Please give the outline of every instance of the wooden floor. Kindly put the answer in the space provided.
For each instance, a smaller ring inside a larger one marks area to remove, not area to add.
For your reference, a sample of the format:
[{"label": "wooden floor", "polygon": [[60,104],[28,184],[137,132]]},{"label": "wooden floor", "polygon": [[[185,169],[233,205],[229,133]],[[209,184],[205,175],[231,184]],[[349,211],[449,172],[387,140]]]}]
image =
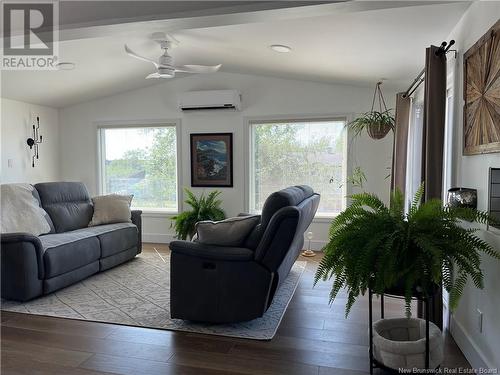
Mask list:
[{"label": "wooden floor", "polygon": [[[362,375],[368,373],[367,299],[363,298],[356,303],[348,319],[344,319],[344,295],[330,307],[326,304],[330,285],[324,282],[313,289],[312,282],[320,255],[309,259],[306,270],[276,335],[272,341],[258,341],[158,330],[4,312],[1,316],[1,374],[59,374],[84,375],[110,373],[119,374],[238,374]],[[468,363],[450,336],[446,334],[445,345],[445,367],[469,367]],[[386,316],[399,316],[403,311],[399,301],[391,302],[386,299]],[[168,252],[167,246],[146,244],[143,251],[154,251],[153,247],[163,254]]]}]

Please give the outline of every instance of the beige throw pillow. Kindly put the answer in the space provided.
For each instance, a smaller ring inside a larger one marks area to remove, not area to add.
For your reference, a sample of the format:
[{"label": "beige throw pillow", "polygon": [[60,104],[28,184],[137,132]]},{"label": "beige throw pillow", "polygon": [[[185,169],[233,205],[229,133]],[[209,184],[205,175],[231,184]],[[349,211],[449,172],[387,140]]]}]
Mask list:
[{"label": "beige throw pillow", "polygon": [[48,216],[46,212],[40,205],[34,194],[34,187],[26,183],[17,183],[13,184],[2,184],[0,187],[0,233],[15,233],[19,232],[32,234],[36,236],[43,234],[49,233],[51,228],[46,218]]},{"label": "beige throw pillow", "polygon": [[197,242],[209,245],[230,246],[242,246],[243,243],[255,226],[259,223],[260,219],[259,214],[254,216],[250,216],[236,217],[214,222],[215,221],[201,221],[195,224],[197,240]]},{"label": "beige throw pillow", "polygon": [[125,195],[111,194],[109,195],[99,196],[92,198],[94,210],[92,219],[88,227],[106,224],[126,222],[131,222],[131,210],[130,208],[133,195]]}]

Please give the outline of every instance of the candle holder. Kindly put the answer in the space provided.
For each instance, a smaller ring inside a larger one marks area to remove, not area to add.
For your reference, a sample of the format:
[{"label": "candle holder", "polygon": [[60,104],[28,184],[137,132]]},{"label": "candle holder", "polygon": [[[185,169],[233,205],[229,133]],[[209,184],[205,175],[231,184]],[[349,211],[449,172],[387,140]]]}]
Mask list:
[{"label": "candle holder", "polygon": [[309,231],[308,233],[307,231],[306,237],[308,240],[308,249],[302,252],[301,255],[305,257],[313,257],[316,255],[314,251],[312,250],[311,249],[311,241],[313,237],[313,232]]}]

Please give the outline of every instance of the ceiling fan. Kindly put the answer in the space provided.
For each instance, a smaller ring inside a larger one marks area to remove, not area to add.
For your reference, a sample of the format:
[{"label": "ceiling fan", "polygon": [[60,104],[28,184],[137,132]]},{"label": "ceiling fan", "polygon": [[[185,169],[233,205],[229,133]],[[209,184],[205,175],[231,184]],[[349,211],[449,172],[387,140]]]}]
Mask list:
[{"label": "ceiling fan", "polygon": [[151,38],[159,44],[161,49],[164,51],[157,61],[139,55],[133,51],[125,43],[124,47],[127,54],[137,59],[151,63],[155,66],[157,71],[146,76],[145,79],[158,78],[173,78],[176,72],[201,74],[204,73],[212,73],[218,71],[222,65],[220,64],[212,66],[200,65],[185,65],[175,66],[174,64],[173,57],[168,54],[168,50],[173,47],[178,46],[179,42],[173,37],[162,32],[154,32]]}]

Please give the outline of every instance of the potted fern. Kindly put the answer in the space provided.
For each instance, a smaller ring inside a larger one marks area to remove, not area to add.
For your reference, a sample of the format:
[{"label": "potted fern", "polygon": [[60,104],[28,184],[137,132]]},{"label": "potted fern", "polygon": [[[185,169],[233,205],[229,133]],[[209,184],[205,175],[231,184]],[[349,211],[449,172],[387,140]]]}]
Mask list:
[{"label": "potted fern", "polygon": [[335,277],[330,295],[330,303],[334,300],[341,288],[347,288],[348,296],[345,313],[347,317],[357,297],[371,288],[374,293],[380,294],[401,285],[405,300],[407,315],[409,316],[412,295],[417,291],[424,296],[430,296],[434,287],[442,283],[444,287],[450,294],[450,309],[455,309],[469,277],[477,288],[483,288],[483,273],[480,267],[482,252],[500,260],[500,253],[476,235],[474,229],[465,229],[460,224],[460,219],[485,223],[493,221],[487,213],[468,208],[443,207],[442,202],[436,199],[421,203],[423,187],[421,187],[414,198],[408,213],[405,213],[403,195],[398,190],[392,194],[389,208],[374,194],[365,193],[353,195],[351,205],[334,219],[331,225],[329,242],[324,249],[324,256],[319,265],[315,278],[315,283]]},{"label": "potted fern", "polygon": [[195,232],[195,225],[198,221],[209,220],[217,221],[225,219],[226,216],[224,210],[220,207],[222,202],[218,198],[222,192],[216,190],[211,192],[206,196],[202,193],[198,199],[187,187],[184,190],[187,197],[185,203],[192,207],[192,210],[183,212],[171,218],[177,239],[185,240],[189,237],[192,238]]}]

